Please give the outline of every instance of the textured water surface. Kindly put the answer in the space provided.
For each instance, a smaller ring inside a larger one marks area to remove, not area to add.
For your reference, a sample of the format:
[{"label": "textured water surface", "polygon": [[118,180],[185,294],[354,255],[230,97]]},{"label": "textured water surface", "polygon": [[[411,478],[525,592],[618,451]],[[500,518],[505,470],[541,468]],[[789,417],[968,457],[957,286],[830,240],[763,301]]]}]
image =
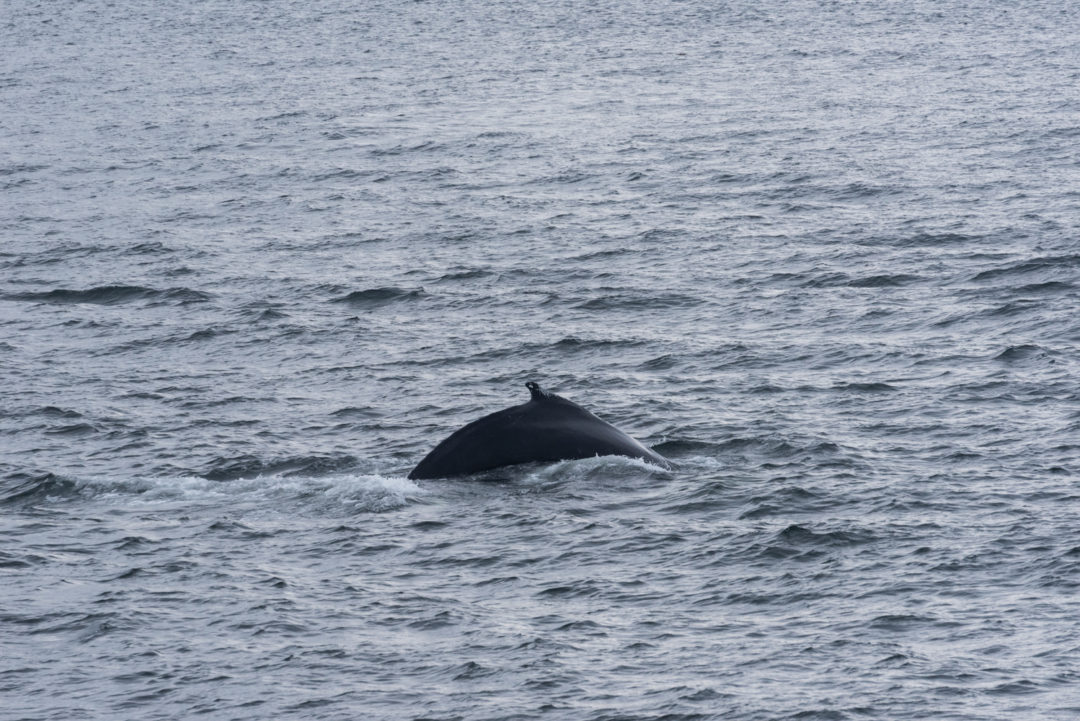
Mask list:
[{"label": "textured water surface", "polygon": [[[1072,719],[1080,715],[1080,348],[1080,21],[1068,2],[540,2],[102,2],[12,4],[0,21],[0,483],[0,717],[15,719],[970,719]],[[671,472],[619,457],[520,467],[469,479],[410,482],[405,475],[441,438],[476,417],[526,400],[529,379],[578,402],[676,462]]]}]

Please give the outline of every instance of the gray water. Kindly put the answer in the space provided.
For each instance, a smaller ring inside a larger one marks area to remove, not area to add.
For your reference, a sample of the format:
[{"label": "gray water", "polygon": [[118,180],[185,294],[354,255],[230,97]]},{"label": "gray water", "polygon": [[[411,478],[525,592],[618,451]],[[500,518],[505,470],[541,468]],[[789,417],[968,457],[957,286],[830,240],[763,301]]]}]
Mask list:
[{"label": "gray water", "polygon": [[[1070,2],[511,2],[89,2],[4,2],[0,16],[0,718],[9,719],[1072,719],[1080,716],[1080,355],[1080,20]],[[514,468],[474,478],[412,482],[405,475],[438,441],[467,421],[525,400],[530,379],[580,403],[676,462],[673,472],[613,457]]]}]

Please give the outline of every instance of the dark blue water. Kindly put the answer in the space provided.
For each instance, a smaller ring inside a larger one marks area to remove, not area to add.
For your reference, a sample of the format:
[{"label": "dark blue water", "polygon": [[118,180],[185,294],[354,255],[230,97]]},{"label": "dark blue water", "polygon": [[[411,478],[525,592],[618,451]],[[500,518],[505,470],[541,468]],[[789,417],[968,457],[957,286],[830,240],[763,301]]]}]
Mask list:
[{"label": "dark blue water", "polygon": [[[7,4],[0,20],[0,717],[14,719],[970,719],[1072,719],[1080,716],[1080,22],[1069,2],[705,2],[90,2]],[[404,476],[441,438],[475,417],[527,400],[524,381],[536,380],[609,420],[679,464],[673,472],[615,457],[518,468],[491,478],[411,482]]]}]

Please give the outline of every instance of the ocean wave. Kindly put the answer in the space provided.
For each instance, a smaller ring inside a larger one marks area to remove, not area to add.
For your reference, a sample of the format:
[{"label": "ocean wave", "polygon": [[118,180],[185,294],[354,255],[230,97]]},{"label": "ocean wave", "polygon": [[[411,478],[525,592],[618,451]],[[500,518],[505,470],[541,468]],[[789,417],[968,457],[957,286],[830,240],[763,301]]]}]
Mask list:
[{"label": "ocean wave", "polygon": [[1048,281],[1029,284],[1014,289],[1017,294],[1045,294],[1049,295],[1071,291],[1076,289],[1074,283],[1058,281]]},{"label": "ocean wave", "polygon": [[680,362],[679,356],[671,354],[665,354],[645,361],[638,365],[638,369],[648,371],[668,370],[677,366]]},{"label": "ocean wave", "polygon": [[59,288],[48,291],[13,293],[2,296],[8,300],[56,304],[84,304],[113,305],[145,300],[150,300],[183,304],[209,301],[211,296],[204,292],[182,287],[160,290],[148,287],[129,285],[104,285],[81,290]]},{"label": "ocean wave", "polygon": [[[626,349],[639,347],[644,345],[641,341],[632,339],[613,339],[581,338],[574,336],[565,336],[549,347],[562,351],[584,351],[600,349]],[[534,351],[534,344],[525,344],[524,351]]]},{"label": "ocean wave", "polygon": [[309,475],[321,475],[346,470],[356,466],[358,460],[353,456],[348,455],[326,456],[303,456],[269,460],[265,460],[249,455],[239,457],[215,459],[201,476],[212,481],[221,481],[256,478],[260,476],[279,475],[286,476]]},{"label": "ocean wave", "polygon": [[427,295],[423,288],[413,289],[407,289],[396,287],[380,287],[351,292],[344,296],[332,299],[332,302],[341,303],[358,308],[375,308],[398,302],[421,299]]},{"label": "ocean wave", "polygon": [[1021,363],[1026,361],[1047,359],[1054,355],[1051,351],[1038,345],[1032,344],[1018,344],[1020,345],[1010,346],[996,355],[993,359],[1005,363]]},{"label": "ocean wave", "polygon": [[610,292],[611,289],[599,289],[605,294],[579,303],[575,307],[585,310],[594,311],[646,309],[659,309],[688,308],[703,304],[707,301],[703,298],[677,293],[636,293]]},{"label": "ocean wave", "polygon": [[850,280],[847,284],[849,287],[862,288],[897,287],[911,284],[920,280],[919,276],[908,274],[899,273],[901,274],[886,274],[874,275]]},{"label": "ocean wave", "polygon": [[488,277],[494,275],[493,271],[482,268],[467,268],[445,273],[436,279],[437,282],[460,281],[465,281]]},{"label": "ocean wave", "polygon": [[865,544],[878,540],[876,535],[868,530],[858,528],[838,530],[814,530],[803,525],[793,524],[786,527],[775,535],[775,540],[794,546],[848,546]]},{"label": "ocean wave", "polygon": [[397,145],[387,148],[376,148],[369,151],[370,156],[379,157],[394,156],[413,153],[436,153],[443,149],[443,145],[429,141],[425,141],[415,145]]},{"label": "ocean wave", "polygon": [[875,393],[888,392],[897,390],[896,386],[883,382],[850,382],[835,384],[832,389],[838,391],[851,391],[863,393]]},{"label": "ocean wave", "polygon": [[1080,254],[1072,255],[1050,256],[1028,259],[1005,266],[979,272],[971,279],[976,282],[1000,279],[1004,279],[1027,275],[1031,273],[1051,271],[1062,269],[1073,269],[1080,265]]},{"label": "ocean wave", "polygon": [[21,173],[31,173],[50,168],[48,165],[40,164],[17,163],[13,165],[0,167],[0,176],[11,175]]},{"label": "ocean wave", "polygon": [[72,495],[76,488],[76,482],[72,480],[50,473],[32,475],[28,474],[19,474],[9,479],[0,498],[0,503],[5,505],[14,504],[30,503],[48,498],[58,498]]}]

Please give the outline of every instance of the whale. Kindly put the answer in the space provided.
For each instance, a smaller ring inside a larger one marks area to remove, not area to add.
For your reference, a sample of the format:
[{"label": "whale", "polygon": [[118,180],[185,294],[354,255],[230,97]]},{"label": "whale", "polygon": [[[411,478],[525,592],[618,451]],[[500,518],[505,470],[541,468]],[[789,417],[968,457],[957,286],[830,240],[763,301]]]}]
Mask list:
[{"label": "whale", "polygon": [[431,450],[407,476],[414,480],[462,476],[524,463],[546,463],[612,455],[636,458],[666,470],[673,467],[670,461],[572,401],[542,389],[538,383],[530,381],[525,384],[531,394],[530,401],[482,417],[457,430]]}]

